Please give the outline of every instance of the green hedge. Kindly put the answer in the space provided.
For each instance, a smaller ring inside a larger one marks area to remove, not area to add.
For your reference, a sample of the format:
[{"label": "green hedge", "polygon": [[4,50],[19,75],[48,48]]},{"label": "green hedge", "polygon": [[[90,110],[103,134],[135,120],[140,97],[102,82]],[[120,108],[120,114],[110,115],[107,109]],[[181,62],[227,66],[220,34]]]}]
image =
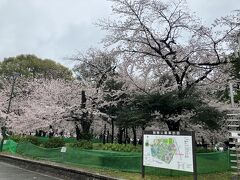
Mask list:
[{"label": "green hedge", "polygon": [[48,148],[56,148],[65,146],[65,142],[64,142],[63,138],[57,137],[51,137],[53,138],[49,138],[48,141],[44,142],[42,145],[43,147]]},{"label": "green hedge", "polygon": [[93,145],[93,149],[100,150],[108,150],[112,151],[125,152],[141,152],[141,146],[135,146],[131,144],[119,144],[113,143],[115,144],[108,143],[104,144],[100,143],[94,143]]},{"label": "green hedge", "polygon": [[24,136],[18,135],[15,135],[11,136],[8,138],[16,142],[17,143],[25,142],[29,142],[35,145],[40,146],[41,142],[36,136],[29,136],[31,135]]},{"label": "green hedge", "polygon": [[66,145],[69,147],[75,148],[86,149],[93,149],[93,143],[90,141],[84,140],[80,140],[80,141],[69,143]]}]

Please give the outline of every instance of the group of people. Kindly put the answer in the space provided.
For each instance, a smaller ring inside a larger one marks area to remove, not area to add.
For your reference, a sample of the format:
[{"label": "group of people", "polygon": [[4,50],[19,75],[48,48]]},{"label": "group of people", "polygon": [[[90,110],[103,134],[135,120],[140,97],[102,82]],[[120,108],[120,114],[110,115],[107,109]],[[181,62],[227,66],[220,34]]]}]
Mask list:
[{"label": "group of people", "polygon": [[58,129],[54,130],[52,126],[50,124],[49,129],[50,130],[46,131],[41,129],[40,130],[36,130],[35,133],[35,134],[30,133],[30,135],[33,135],[41,137],[51,137],[49,138],[54,137],[63,137],[64,135],[64,130],[60,131],[56,130]]}]

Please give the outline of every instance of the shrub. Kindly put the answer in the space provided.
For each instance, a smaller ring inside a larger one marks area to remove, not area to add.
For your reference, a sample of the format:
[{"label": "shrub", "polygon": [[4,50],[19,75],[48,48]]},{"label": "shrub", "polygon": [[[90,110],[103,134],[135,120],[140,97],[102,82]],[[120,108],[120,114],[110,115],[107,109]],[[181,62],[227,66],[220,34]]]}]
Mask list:
[{"label": "shrub", "polygon": [[93,137],[93,135],[89,133],[80,133],[80,139],[83,140],[91,140]]},{"label": "shrub", "polygon": [[21,142],[24,137],[20,135],[11,135],[13,136],[9,136],[8,139],[10,139],[16,142],[17,143]]},{"label": "shrub", "polygon": [[94,143],[93,145],[93,149],[98,150],[103,150],[104,143],[103,145],[103,143]]},{"label": "shrub", "polygon": [[135,146],[131,144],[126,144],[128,145],[122,144],[114,144],[106,143],[108,144],[95,143],[94,145],[94,149],[99,150],[108,150],[115,151],[130,152],[141,152],[141,147],[139,146]]},{"label": "shrub", "polygon": [[63,138],[55,137],[51,137],[53,138],[49,138],[49,140],[43,143],[42,146],[46,148],[55,148],[62,147],[66,144],[65,143]]},{"label": "shrub", "polygon": [[39,146],[41,143],[37,137],[33,136],[24,136],[26,137],[22,140],[25,142],[29,142],[35,145]]},{"label": "shrub", "polygon": [[11,136],[8,138],[18,143],[25,142],[29,142],[35,145],[39,146],[41,143],[37,137],[28,135],[29,136],[27,136],[15,135]]},{"label": "shrub", "polygon": [[85,140],[79,140],[79,141],[71,143],[68,144],[69,147],[77,148],[86,149],[93,149],[93,143],[89,141]]},{"label": "shrub", "polygon": [[196,151],[196,153],[208,153],[215,152],[215,151],[210,149],[199,147],[201,148],[197,148]]}]

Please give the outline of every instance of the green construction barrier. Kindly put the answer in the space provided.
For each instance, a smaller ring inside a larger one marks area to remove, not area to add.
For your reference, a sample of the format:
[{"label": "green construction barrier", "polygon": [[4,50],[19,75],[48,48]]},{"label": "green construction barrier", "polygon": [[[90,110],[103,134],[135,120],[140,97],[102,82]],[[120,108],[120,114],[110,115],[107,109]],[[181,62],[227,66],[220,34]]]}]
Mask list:
[{"label": "green construction barrier", "polygon": [[6,151],[4,152],[9,152],[15,154],[16,153],[17,143],[12,140],[4,140],[3,148],[3,152]]},{"label": "green construction barrier", "polygon": [[[51,161],[68,164],[90,167],[104,168],[129,172],[141,172],[141,153],[134,153],[120,152],[97,150],[85,150],[67,147],[66,153],[61,152],[61,148],[56,148],[48,149],[37,146],[27,142],[17,144],[15,152],[22,155],[34,158]],[[199,174],[208,173],[225,172],[230,170],[229,163],[229,157],[228,150],[224,152],[202,153],[197,154],[197,170]],[[156,168],[150,167],[146,167],[146,174],[161,175],[171,176],[186,175],[190,175],[191,173]],[[11,146],[12,141],[8,141],[10,142],[4,145],[4,146],[5,150],[11,150],[5,146]]]}]

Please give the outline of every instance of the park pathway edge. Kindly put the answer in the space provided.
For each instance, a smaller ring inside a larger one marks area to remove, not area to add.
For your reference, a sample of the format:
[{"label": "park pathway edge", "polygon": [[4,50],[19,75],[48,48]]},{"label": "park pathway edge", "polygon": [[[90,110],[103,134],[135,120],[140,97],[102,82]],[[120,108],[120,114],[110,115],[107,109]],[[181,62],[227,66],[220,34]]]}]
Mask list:
[{"label": "park pathway edge", "polygon": [[96,173],[86,172],[85,171],[73,168],[61,166],[54,163],[40,161],[25,159],[21,157],[11,156],[13,155],[0,154],[0,161],[15,165],[25,169],[41,173],[41,174],[45,174],[67,180],[119,180],[118,178],[108,177],[110,176],[101,175]]}]

